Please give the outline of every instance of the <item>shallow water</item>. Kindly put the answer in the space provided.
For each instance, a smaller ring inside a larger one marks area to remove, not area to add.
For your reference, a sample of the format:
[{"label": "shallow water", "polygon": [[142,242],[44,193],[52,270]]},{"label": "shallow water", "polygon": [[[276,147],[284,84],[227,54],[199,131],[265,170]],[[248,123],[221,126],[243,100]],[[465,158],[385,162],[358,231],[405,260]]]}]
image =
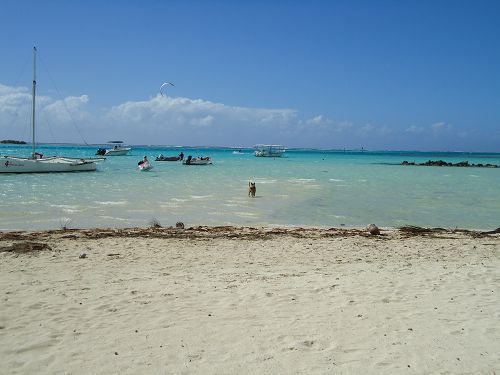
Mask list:
[{"label": "shallow water", "polygon": [[[243,149],[241,154],[235,154],[233,149],[211,148],[173,148],[136,146],[128,156],[109,157],[98,165],[98,172],[37,174],[0,174],[0,230],[29,229],[108,227],[148,226],[155,220],[165,227],[182,220],[186,225],[239,225],[364,226],[372,222],[380,226],[414,225],[484,229],[500,227],[500,169],[480,168],[398,166],[404,160],[420,162],[440,159],[454,163],[465,160],[471,163],[500,164],[500,154],[389,152],[352,152],[304,150],[288,150],[283,158],[256,158],[250,149]],[[213,158],[213,166],[185,166],[177,162],[152,162],[154,168],[148,172],[138,172],[137,163],[145,154],[152,160],[161,153],[167,156],[176,155],[181,151],[186,155],[207,155]],[[47,155],[61,155],[79,157],[92,157],[98,146],[81,146],[41,145],[37,150]],[[31,146],[0,145],[0,154],[29,155]],[[256,181],[257,197],[253,199],[247,196],[249,181]]]}]

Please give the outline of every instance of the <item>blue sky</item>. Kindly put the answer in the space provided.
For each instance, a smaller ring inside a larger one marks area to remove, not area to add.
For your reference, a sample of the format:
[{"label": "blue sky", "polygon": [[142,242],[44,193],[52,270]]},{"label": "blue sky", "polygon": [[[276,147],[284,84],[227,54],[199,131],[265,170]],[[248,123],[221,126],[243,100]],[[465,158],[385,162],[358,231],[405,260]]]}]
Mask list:
[{"label": "blue sky", "polygon": [[[500,1],[108,1],[7,1],[0,5],[0,138],[30,139],[26,116],[29,111],[32,45],[39,49],[38,86],[39,141],[102,143],[110,139],[121,139],[134,144],[214,145],[250,146],[256,143],[280,143],[290,147],[346,148],[428,150],[500,151]],[[174,82],[163,98],[159,94],[159,86],[166,81]]]}]

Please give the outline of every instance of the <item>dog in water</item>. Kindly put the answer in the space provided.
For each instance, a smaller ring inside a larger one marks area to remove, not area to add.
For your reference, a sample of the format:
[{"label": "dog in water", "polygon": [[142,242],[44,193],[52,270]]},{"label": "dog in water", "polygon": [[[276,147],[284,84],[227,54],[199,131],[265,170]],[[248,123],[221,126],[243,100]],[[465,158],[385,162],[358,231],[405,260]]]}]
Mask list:
[{"label": "dog in water", "polygon": [[256,186],[255,182],[249,182],[248,196],[251,196],[253,199],[256,195]]}]

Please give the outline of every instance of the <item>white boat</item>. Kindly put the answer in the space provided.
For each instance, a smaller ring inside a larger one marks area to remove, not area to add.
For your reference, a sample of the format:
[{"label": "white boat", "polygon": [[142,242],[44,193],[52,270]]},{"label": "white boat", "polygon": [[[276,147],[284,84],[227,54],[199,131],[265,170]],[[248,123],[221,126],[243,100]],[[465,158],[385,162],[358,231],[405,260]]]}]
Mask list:
[{"label": "white boat", "polygon": [[212,164],[211,158],[207,157],[202,158],[196,157],[198,158],[190,158],[188,155],[188,158],[182,162],[185,165],[205,165]]},{"label": "white boat", "polygon": [[18,157],[14,156],[3,156],[0,160],[0,173],[34,173],[57,172],[96,171],[96,161],[100,161],[105,159],[87,158],[73,158],[57,156],[51,157],[42,157],[38,159]]},{"label": "white boat", "polygon": [[259,144],[254,146],[255,151],[254,152],[256,157],[281,157],[285,151],[285,147],[281,145],[269,145]]},{"label": "white boat", "polygon": [[106,160],[102,158],[74,158],[58,156],[45,157],[41,154],[36,152],[35,131],[35,111],[36,77],[36,49],[34,46],[34,73],[32,91],[32,152],[31,157],[5,156],[0,157],[0,173],[34,173],[57,172],[96,171],[96,161]]},{"label": "white boat", "polygon": [[123,146],[123,142],[121,141],[112,141],[107,143],[115,144],[113,148],[107,149],[99,148],[96,153],[96,155],[111,156],[122,156],[127,154],[131,149],[131,147],[127,147]]}]

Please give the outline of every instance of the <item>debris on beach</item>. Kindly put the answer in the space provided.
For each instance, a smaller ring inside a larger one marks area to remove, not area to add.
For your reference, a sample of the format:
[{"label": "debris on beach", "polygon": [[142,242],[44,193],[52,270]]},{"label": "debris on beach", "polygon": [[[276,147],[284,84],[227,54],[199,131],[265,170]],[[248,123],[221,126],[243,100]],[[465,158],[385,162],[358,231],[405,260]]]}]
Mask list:
[{"label": "debris on beach", "polygon": [[380,231],[378,227],[374,224],[369,224],[367,227],[368,232],[372,235],[380,235]]},{"label": "debris on beach", "polygon": [[87,257],[86,253],[81,253],[79,256],[80,259],[85,259]]},{"label": "debris on beach", "polygon": [[151,228],[161,228],[162,226],[161,224],[157,219],[153,218],[150,222],[149,224]]},{"label": "debris on beach", "polygon": [[[372,237],[368,227],[362,228],[304,228],[299,227],[295,228],[264,227],[208,226],[183,227],[184,223],[178,222],[175,227],[147,228],[114,228],[70,229],[71,233],[75,235],[74,239],[97,239],[119,237],[133,238],[137,237],[158,238],[187,238],[191,239],[202,238],[222,238],[248,240],[253,239],[270,239],[282,236],[289,236],[299,238],[312,238],[353,237],[357,236],[364,237]],[[475,238],[480,237],[496,236],[500,234],[500,228],[489,231],[481,231],[455,228],[451,229],[439,228],[426,228],[408,225],[400,227],[393,231],[388,229],[387,233],[398,232],[404,236],[445,236],[453,234],[460,234]],[[0,232],[0,241],[8,241],[17,242],[16,249],[27,246],[18,243],[34,243],[39,239],[51,240],[55,238],[67,238],[67,231],[59,230],[28,232],[24,231],[12,232]],[[43,244],[33,246],[33,251],[38,250],[52,249]],[[13,251],[10,246],[0,246],[0,252]],[[385,235],[381,233],[377,238],[389,238],[387,237],[378,237]]]},{"label": "debris on beach", "polygon": [[184,229],[185,227],[184,223],[182,222],[177,222],[176,224],[176,228],[179,229]]},{"label": "debris on beach", "polygon": [[0,252],[8,252],[20,254],[35,253],[46,250],[51,250],[51,248],[48,244],[44,243],[34,242],[16,242],[9,246],[0,246]]}]

